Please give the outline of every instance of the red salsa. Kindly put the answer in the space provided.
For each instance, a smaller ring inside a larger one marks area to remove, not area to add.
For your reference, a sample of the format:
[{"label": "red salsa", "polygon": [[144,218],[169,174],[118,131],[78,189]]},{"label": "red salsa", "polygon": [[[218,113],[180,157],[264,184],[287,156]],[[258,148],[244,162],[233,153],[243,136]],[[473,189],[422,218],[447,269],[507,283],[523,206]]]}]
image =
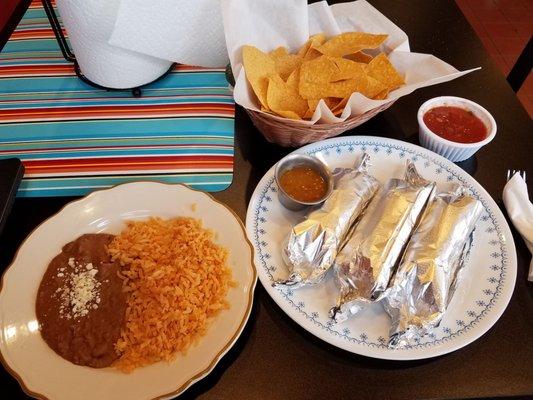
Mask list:
[{"label": "red salsa", "polygon": [[475,143],[484,140],[487,136],[487,128],[481,120],[470,111],[459,107],[447,106],[440,106],[431,109],[424,114],[423,120],[427,127],[434,133],[443,138],[454,142],[463,143]]}]

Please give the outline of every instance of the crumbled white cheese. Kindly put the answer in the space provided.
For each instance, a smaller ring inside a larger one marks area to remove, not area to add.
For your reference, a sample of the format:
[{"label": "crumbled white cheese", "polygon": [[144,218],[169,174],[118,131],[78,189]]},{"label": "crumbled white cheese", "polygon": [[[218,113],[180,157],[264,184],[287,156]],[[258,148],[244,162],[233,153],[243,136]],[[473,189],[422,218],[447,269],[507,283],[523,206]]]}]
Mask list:
[{"label": "crumbled white cheese", "polygon": [[89,272],[84,272],[77,274],[73,274],[71,277],[71,282],[72,290],[70,298],[70,303],[74,317],[78,315],[85,316],[88,312],[88,304],[95,298],[97,286],[96,288],[97,281],[94,279],[94,275]]},{"label": "crumbled white cheese", "polygon": [[[100,302],[100,289],[101,284],[95,277],[98,272],[91,262],[84,265],[77,264],[74,258],[69,258],[68,265],[74,270],[67,275],[69,275],[64,287],[55,291],[61,291],[61,303],[59,311],[61,317],[65,317],[68,319],[74,318],[76,319],[87,315],[91,309],[97,309]],[[61,271],[58,276],[64,275]]]}]

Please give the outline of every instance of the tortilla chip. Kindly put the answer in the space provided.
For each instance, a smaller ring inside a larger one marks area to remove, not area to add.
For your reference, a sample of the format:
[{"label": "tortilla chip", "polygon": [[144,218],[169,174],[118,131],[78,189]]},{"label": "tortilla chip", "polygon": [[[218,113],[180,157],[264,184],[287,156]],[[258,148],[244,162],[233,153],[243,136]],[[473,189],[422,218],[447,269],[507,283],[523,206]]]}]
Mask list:
[{"label": "tortilla chip", "polygon": [[346,32],[329,39],[322,33],[311,36],[296,54],[290,54],[287,48],[281,46],[266,54],[254,46],[243,46],[243,63],[247,79],[257,97],[261,111],[273,113],[292,119],[311,118],[321,98],[335,115],[340,115],[352,94],[358,92],[369,98],[381,100],[386,99],[391,91],[404,84],[404,80],[385,55],[381,54],[374,58],[361,50],[376,48],[386,39],[387,35],[358,32]]},{"label": "tortilla chip", "polygon": [[300,68],[298,68],[293,71],[287,79],[286,82],[287,85],[290,90],[296,93],[298,93],[299,82],[300,78]]},{"label": "tortilla chip", "polygon": [[397,88],[405,83],[403,78],[394,67],[385,54],[381,53],[381,54],[375,57],[367,66],[367,72],[370,76],[384,84],[389,91],[393,90]]},{"label": "tortilla chip", "polygon": [[333,115],[338,117],[342,112],[343,110],[342,108],[339,110],[335,111],[331,110],[331,111]]},{"label": "tortilla chip", "polygon": [[299,120],[303,119],[299,116],[299,115],[292,111],[280,110],[279,110],[275,112],[283,117],[290,119]]},{"label": "tortilla chip", "polygon": [[277,72],[282,78],[282,79],[286,80],[293,70],[299,67],[302,61],[301,57],[293,54],[289,54],[285,47],[279,47],[268,54],[274,60],[275,66]]},{"label": "tortilla chip", "polygon": [[268,81],[269,76],[276,73],[275,63],[269,54],[265,53],[253,46],[243,46],[243,63],[246,77],[259,101],[264,108],[268,109],[267,97]]},{"label": "tortilla chip", "polygon": [[283,57],[278,58],[274,59],[275,63],[276,70],[282,79],[286,80],[291,73],[300,66],[303,60],[296,55],[289,54]]},{"label": "tortilla chip", "polygon": [[298,56],[302,58],[304,57],[311,46],[312,44],[310,38],[299,50],[297,54]]},{"label": "tortilla chip", "polygon": [[313,46],[317,47],[325,43],[327,39],[326,35],[322,32],[310,36],[310,40],[312,41],[313,45]]},{"label": "tortilla chip", "polygon": [[300,95],[305,98],[306,98],[305,94],[311,93],[315,95],[313,98],[337,97],[342,98],[349,97],[353,92],[358,92],[371,99],[386,88],[382,83],[369,76],[365,76],[360,79],[351,79],[335,82],[312,84],[314,83],[309,84],[305,87],[306,91]]},{"label": "tortilla chip", "polygon": [[313,117],[314,111],[308,110],[304,115],[302,118],[305,119],[311,119]]},{"label": "tortilla chip", "polygon": [[383,100],[387,98],[389,93],[389,89],[386,89],[376,95],[373,99],[376,100]]},{"label": "tortilla chip", "polygon": [[336,108],[339,103],[343,101],[343,99],[341,98],[337,98],[331,97],[325,99],[326,104],[330,110],[332,110]]},{"label": "tortilla chip", "polygon": [[308,99],[307,101],[308,103],[309,109],[312,113],[315,110],[320,100],[321,99]]},{"label": "tortilla chip", "polygon": [[285,56],[289,54],[287,48],[282,46],[281,46],[277,48],[269,53],[269,54],[273,59]]},{"label": "tortilla chip", "polygon": [[333,37],[316,49],[323,54],[335,57],[341,57],[358,52],[364,49],[371,49],[379,47],[384,42],[388,35],[382,34],[373,34],[361,32],[347,32]]},{"label": "tortilla chip", "polygon": [[332,111],[336,116],[341,115],[351,95],[342,99],[332,110]]},{"label": "tortilla chip", "polygon": [[[330,97],[326,97],[328,98],[323,99],[326,105],[329,109],[333,111],[333,110],[342,99],[338,98]],[[309,110],[310,110],[313,114],[321,99],[308,99]]]},{"label": "tortilla chip", "polygon": [[311,48],[315,49],[320,46],[326,42],[326,37],[323,33],[319,33],[319,34],[312,35],[308,40],[300,49],[297,54],[299,56],[303,58],[305,57],[308,52]]},{"label": "tortilla chip", "polygon": [[[269,77],[268,80],[267,102],[270,109],[279,114],[285,116],[288,111],[296,114],[300,118],[305,114],[308,109],[307,101],[301,98],[297,90],[296,84],[289,86],[279,75],[275,74]],[[297,80],[296,76],[293,80]]]},{"label": "tortilla chip", "polygon": [[346,55],[345,58],[356,62],[368,64],[373,58],[372,56],[365,53],[361,51],[359,51],[359,52],[351,54]]},{"label": "tortilla chip", "polygon": [[338,71],[334,75],[332,81],[338,81],[346,79],[361,79],[366,73],[366,64],[356,62],[342,58],[338,57],[331,57],[333,62],[337,65]]},{"label": "tortilla chip", "polygon": [[299,92],[302,97],[306,99],[317,99],[327,97],[336,97],[334,96],[323,95],[317,93],[317,89],[320,85],[327,84],[332,81],[334,76],[339,70],[332,58],[324,56],[322,56],[312,60],[303,62],[300,69]]},{"label": "tortilla chip", "polygon": [[339,93],[334,97],[343,97],[341,98],[349,97],[353,93],[358,92],[369,98],[372,98],[385,89],[385,87],[382,83],[375,79],[369,76],[367,76],[361,79],[352,79],[340,82],[338,83],[344,83],[344,85],[339,85]]},{"label": "tortilla chip", "polygon": [[309,49],[303,58],[304,61],[309,61],[317,58],[323,55],[316,49],[312,47],[312,48]]}]

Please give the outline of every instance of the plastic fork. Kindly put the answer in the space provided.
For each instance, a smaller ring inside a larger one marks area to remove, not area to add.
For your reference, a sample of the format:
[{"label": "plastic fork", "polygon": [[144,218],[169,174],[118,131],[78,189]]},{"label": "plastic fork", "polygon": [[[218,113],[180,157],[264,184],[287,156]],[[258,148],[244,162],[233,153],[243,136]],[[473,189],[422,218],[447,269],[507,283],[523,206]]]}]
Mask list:
[{"label": "plastic fork", "polygon": [[524,181],[526,181],[526,171],[524,170],[514,170],[508,169],[507,174],[507,181],[508,181],[517,173],[521,176]]}]

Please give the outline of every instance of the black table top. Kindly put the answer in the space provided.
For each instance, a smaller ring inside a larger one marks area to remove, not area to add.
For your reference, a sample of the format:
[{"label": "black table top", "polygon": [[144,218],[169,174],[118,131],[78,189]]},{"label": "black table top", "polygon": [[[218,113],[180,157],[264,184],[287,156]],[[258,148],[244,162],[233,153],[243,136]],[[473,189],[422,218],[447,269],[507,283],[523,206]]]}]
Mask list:
[{"label": "black table top", "polygon": [[[354,355],[324,343],[295,324],[271,299],[259,282],[250,319],[241,337],[210,375],[187,390],[180,398],[225,399],[313,399],[317,398],[354,399],[443,399],[533,395],[533,346],[530,341],[533,330],[533,285],[526,280],[530,254],[515,229],[511,227],[517,247],[518,263],[517,283],[509,306],[498,322],[481,338],[464,348],[448,355],[422,361],[402,362],[383,361]],[[460,69],[482,66],[481,70],[454,81],[420,90],[399,100],[389,109],[346,135],[359,134],[385,136],[416,143],[418,129],[416,115],[419,106],[427,99],[441,95],[454,95],[468,98],[483,105],[493,114],[498,125],[496,139],[471,159],[459,164],[486,188],[502,208],[501,192],[505,182],[507,169],[526,169],[532,177],[533,126],[529,117],[453,1],[419,0],[372,0],[373,4],[408,34],[412,51],[433,54]],[[226,203],[244,220],[249,199],[262,174],[290,150],[267,143],[254,127],[242,109],[237,109],[235,169],[234,181],[228,190],[215,194],[216,198]],[[35,226],[61,208],[71,198],[44,198],[40,199],[17,199],[0,241],[0,270],[5,269],[22,241]],[[25,398],[16,381],[0,368],[0,392],[14,393],[12,398]]]}]

